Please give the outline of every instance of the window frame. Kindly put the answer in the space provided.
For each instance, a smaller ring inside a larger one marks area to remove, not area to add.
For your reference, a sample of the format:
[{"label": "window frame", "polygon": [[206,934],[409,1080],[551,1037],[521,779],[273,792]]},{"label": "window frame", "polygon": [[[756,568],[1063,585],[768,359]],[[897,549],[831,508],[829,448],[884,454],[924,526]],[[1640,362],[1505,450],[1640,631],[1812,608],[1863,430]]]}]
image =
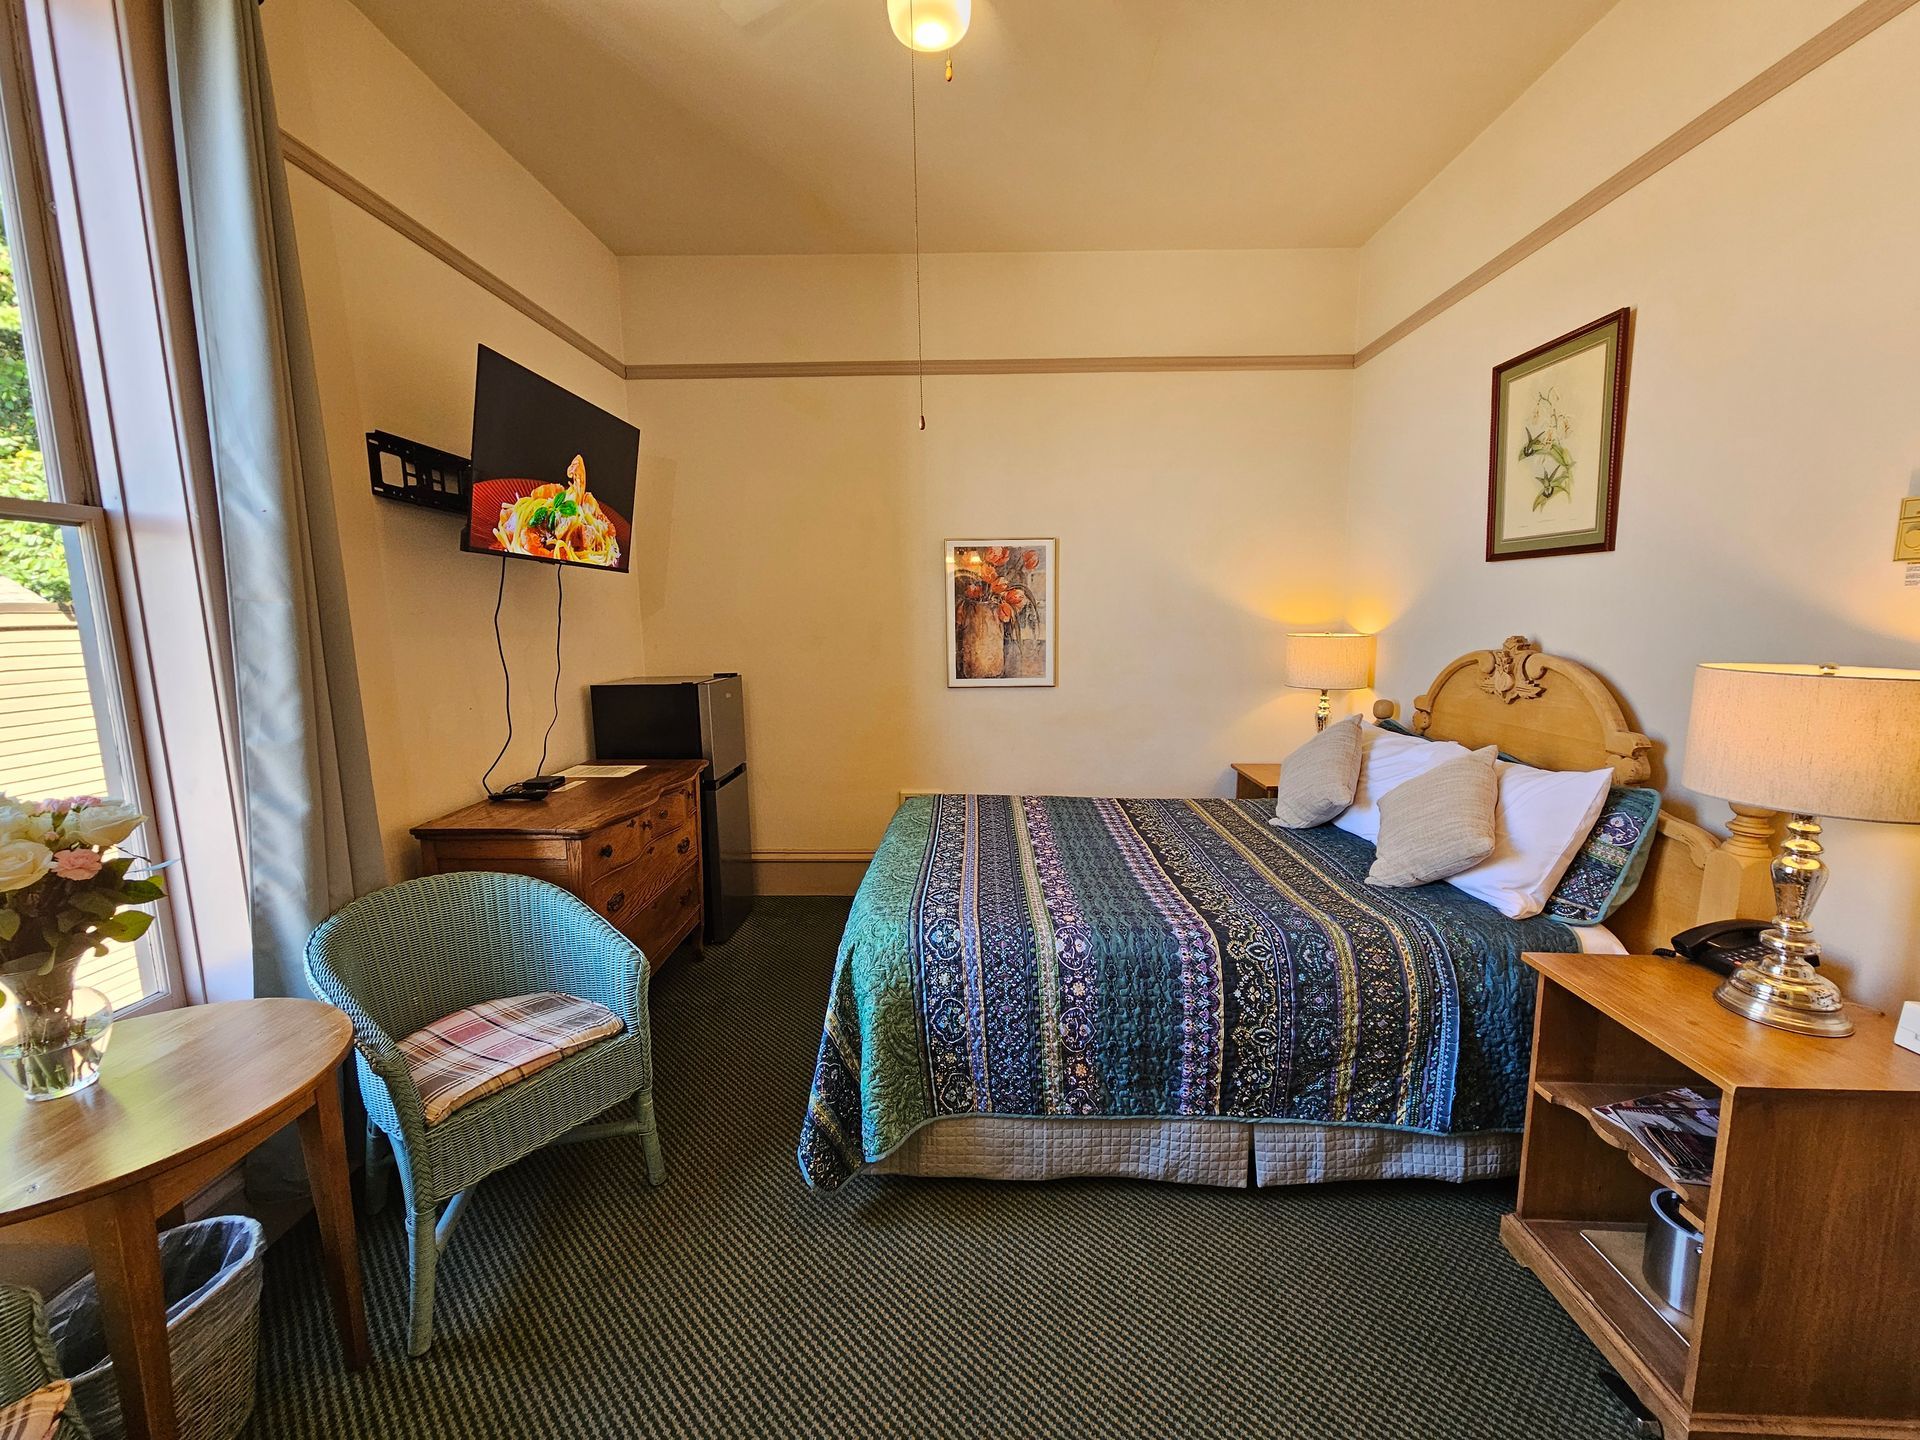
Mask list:
[{"label": "window frame", "polygon": [[41,349],[63,468],[58,497],[66,522],[84,526],[92,582],[111,618],[111,663],[118,668],[129,761],[139,775],[151,853],[177,860],[151,931],[165,936],[168,993],[143,1002],[146,1009],[253,995],[251,920],[222,573],[173,141],[164,16],[159,0],[0,0],[0,138],[18,180],[35,302],[57,304],[59,351]]},{"label": "window frame", "polygon": [[[90,697],[109,772],[120,771],[112,788],[151,817],[156,812],[135,705],[135,688],[116,581],[108,513],[100,501],[75,370],[72,322],[59,252],[54,241],[32,70],[21,45],[21,14],[14,0],[0,0],[0,206],[4,207],[32,401],[49,498],[0,497],[0,519],[51,525],[75,532],[68,563]],[[161,904],[138,952],[143,998],[118,1013],[173,1008],[185,999],[173,926]]]}]

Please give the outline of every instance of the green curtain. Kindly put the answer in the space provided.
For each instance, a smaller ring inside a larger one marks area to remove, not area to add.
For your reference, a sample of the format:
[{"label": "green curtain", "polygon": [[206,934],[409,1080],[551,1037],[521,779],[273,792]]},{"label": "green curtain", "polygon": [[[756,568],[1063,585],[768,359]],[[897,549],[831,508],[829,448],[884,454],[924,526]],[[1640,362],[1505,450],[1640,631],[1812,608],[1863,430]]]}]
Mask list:
[{"label": "green curtain", "polygon": [[286,180],[255,0],[166,0],[170,85],[207,426],[210,435],[234,678],[232,705],[241,757],[257,995],[306,995],[301,959],[308,934],[320,919],[385,879],[350,632],[338,532]]}]

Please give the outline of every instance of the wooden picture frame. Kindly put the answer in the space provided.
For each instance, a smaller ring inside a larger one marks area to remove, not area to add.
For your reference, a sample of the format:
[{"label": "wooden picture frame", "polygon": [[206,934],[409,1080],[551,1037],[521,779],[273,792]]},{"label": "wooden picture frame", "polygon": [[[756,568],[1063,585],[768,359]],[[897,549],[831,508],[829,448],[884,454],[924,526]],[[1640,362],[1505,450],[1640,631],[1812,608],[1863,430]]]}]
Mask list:
[{"label": "wooden picture frame", "polygon": [[1056,685],[1058,593],[1057,541],[1051,538],[961,539],[943,541],[946,631],[946,680],[949,688],[1043,687]]},{"label": "wooden picture frame", "polygon": [[1485,560],[1612,551],[1615,546],[1629,350],[1631,310],[1623,308],[1494,367]]}]

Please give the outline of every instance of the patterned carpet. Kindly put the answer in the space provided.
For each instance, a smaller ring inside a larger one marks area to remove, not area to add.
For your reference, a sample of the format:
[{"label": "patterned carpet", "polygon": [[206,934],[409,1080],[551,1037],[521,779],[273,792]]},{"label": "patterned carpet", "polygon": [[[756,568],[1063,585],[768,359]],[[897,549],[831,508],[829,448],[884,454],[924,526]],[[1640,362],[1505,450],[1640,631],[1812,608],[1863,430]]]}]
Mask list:
[{"label": "patterned carpet", "polygon": [[844,901],[766,900],[737,940],[696,966],[679,959],[653,988],[657,1091],[669,1183],[647,1189],[637,1144],[625,1138],[547,1150],[483,1184],[441,1268],[436,1347],[421,1361],[404,1357],[405,1240],[397,1202],[361,1232],[376,1366],[357,1378],[340,1370],[310,1222],[272,1248],[268,1269],[255,1440],[353,1436],[433,1437],[1225,1435],[1620,1439],[1625,1416],[1593,1380],[1600,1359],[1539,1285],[1508,1258],[1495,1233],[1511,1187],[1406,1182],[1238,1192],[1093,1180],[1033,1186],[860,1177],[832,1196],[805,1191],[793,1155]]}]

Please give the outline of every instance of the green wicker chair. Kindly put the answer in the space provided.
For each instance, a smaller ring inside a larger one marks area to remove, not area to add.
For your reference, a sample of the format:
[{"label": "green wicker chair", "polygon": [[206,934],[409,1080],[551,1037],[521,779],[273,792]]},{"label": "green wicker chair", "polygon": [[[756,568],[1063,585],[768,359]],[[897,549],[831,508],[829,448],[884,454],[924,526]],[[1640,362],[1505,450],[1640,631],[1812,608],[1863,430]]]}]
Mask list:
[{"label": "green wicker chair", "polygon": [[[383,1133],[391,1145],[406,1202],[412,1296],[409,1353],[422,1356],[430,1346],[436,1263],[478,1181],[551,1142],[631,1133],[640,1136],[649,1184],[660,1185],[665,1177],[653,1110],[646,957],[580,899],[553,885],[521,875],[458,871],[405,882],[356,901],[319,925],[308,943],[305,967],[314,990],[351,1017],[368,1125],[369,1202],[377,1209],[384,1199],[385,1175],[378,1154]],[[597,1002],[619,1016],[627,1028],[429,1126],[424,1119],[422,1099],[395,1041],[430,1022],[474,1003],[544,990],[559,991]],[[587,1124],[630,1097],[636,1102],[634,1120]]]},{"label": "green wicker chair", "polygon": [[[62,1377],[48,1332],[44,1306],[40,1296],[30,1289],[0,1285],[0,1405],[10,1404]],[[56,1433],[56,1440],[91,1440],[90,1433],[78,1413],[78,1406],[70,1401]]]}]

